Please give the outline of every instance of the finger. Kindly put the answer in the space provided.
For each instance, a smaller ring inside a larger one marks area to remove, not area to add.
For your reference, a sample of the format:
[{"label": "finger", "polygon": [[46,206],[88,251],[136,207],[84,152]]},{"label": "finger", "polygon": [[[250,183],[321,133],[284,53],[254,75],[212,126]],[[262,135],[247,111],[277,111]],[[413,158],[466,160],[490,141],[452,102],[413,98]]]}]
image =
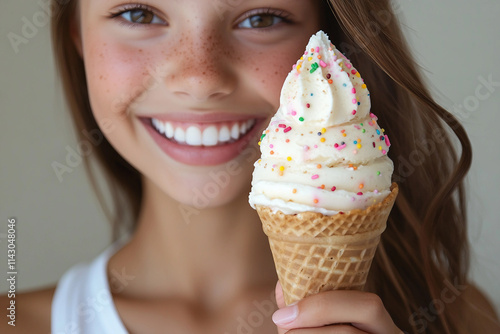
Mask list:
[{"label": "finger", "polygon": [[374,334],[399,334],[401,332],[394,324],[391,318],[380,299],[377,295],[365,292],[355,291],[338,290],[321,293],[305,298],[295,305],[291,305],[285,308],[279,309],[273,316],[273,321],[280,327],[285,329],[306,328],[313,328],[325,326],[330,324],[349,323],[359,330]]},{"label": "finger", "polygon": [[293,329],[291,330],[282,329],[278,328],[278,334],[336,334],[369,334],[366,332],[349,325],[333,325],[331,326],[316,328]]},{"label": "finger", "polygon": [[282,284],[278,281],[276,286],[275,291],[276,300],[278,308],[284,308],[286,305],[284,299],[283,291],[281,285]]}]

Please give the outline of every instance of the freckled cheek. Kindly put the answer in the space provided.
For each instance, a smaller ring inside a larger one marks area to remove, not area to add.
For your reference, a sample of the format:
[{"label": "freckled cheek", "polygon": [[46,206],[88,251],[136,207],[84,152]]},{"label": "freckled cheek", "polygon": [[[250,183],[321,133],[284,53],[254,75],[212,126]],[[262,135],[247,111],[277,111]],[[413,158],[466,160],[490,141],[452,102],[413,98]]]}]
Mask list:
[{"label": "freckled cheek", "polygon": [[271,56],[266,52],[266,56],[258,55],[256,59],[262,59],[264,60],[254,63],[248,74],[253,77],[253,81],[256,89],[258,89],[261,95],[274,106],[276,110],[279,106],[279,99],[282,86],[287,76],[296,60],[294,57],[284,57],[281,55]]},{"label": "freckled cheek", "polygon": [[147,88],[143,82],[146,82],[148,65],[140,52],[130,50],[129,48],[111,47],[102,46],[102,48],[93,50],[85,55],[85,62],[88,84],[89,95],[93,111],[96,117],[113,117],[125,114],[131,102],[143,93]]}]

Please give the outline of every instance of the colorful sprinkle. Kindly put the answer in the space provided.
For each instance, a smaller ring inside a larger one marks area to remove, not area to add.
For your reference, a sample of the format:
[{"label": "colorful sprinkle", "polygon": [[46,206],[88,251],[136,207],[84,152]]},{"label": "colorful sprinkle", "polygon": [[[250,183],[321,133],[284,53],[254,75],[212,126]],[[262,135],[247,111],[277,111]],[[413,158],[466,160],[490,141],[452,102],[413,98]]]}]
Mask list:
[{"label": "colorful sprinkle", "polygon": [[296,114],[296,111],[292,111],[291,114],[292,116],[296,116],[297,112]]},{"label": "colorful sprinkle", "polygon": [[299,121],[303,122],[305,120],[303,119],[305,118],[301,117],[300,116]]},{"label": "colorful sprinkle", "polygon": [[310,108],[310,104],[308,102],[306,105],[307,108]]},{"label": "colorful sprinkle", "polygon": [[315,72],[319,67],[318,63],[313,63],[311,66],[310,74],[311,72],[311,74]]},{"label": "colorful sprinkle", "polygon": [[336,190],[336,188],[334,185],[331,189],[332,192]]},{"label": "colorful sprinkle", "polygon": [[364,184],[361,183],[359,186],[359,189],[363,189],[364,188]]},{"label": "colorful sprinkle", "polygon": [[293,189],[292,191],[295,195],[297,193],[297,189]]},{"label": "colorful sprinkle", "polygon": [[270,154],[273,155],[274,155],[274,151],[270,151]]},{"label": "colorful sprinkle", "polygon": [[362,196],[364,194],[362,192],[358,192],[357,194],[358,196]]},{"label": "colorful sprinkle", "polygon": [[[324,61],[320,60],[320,66],[323,68],[325,68],[327,65]],[[320,56],[317,57],[320,59]]]},{"label": "colorful sprinkle", "polygon": [[287,157],[288,162],[289,161],[292,161],[292,157]]},{"label": "colorful sprinkle", "polygon": [[358,149],[361,149],[362,147],[362,145],[358,143],[357,146]]},{"label": "colorful sprinkle", "polygon": [[314,199],[313,203],[314,202],[316,204],[320,201],[318,199]]},{"label": "colorful sprinkle", "polygon": [[286,133],[290,131],[291,131],[292,128],[290,126],[284,129],[284,133]]},{"label": "colorful sprinkle", "polygon": [[328,81],[329,84],[332,84],[333,82],[332,78],[331,80],[330,78]]},{"label": "colorful sprinkle", "polygon": [[314,179],[318,179],[319,177],[319,175],[317,174],[315,174],[311,177],[314,181]]},{"label": "colorful sprinkle", "polygon": [[321,163],[320,165],[319,163],[317,166],[318,169],[321,169],[322,167]]},{"label": "colorful sprinkle", "polygon": [[388,135],[385,135],[385,142],[388,147],[392,146],[391,145]]},{"label": "colorful sprinkle", "polygon": [[381,172],[379,170],[377,173],[377,176],[380,176],[381,174]]},{"label": "colorful sprinkle", "polygon": [[321,142],[325,142],[326,140],[324,137],[320,139]]},{"label": "colorful sprinkle", "polygon": [[279,124],[278,127],[281,128],[286,128],[286,125],[284,124]]},{"label": "colorful sprinkle", "polygon": [[285,169],[285,167],[284,166],[280,166],[279,169],[280,171],[284,171]]}]

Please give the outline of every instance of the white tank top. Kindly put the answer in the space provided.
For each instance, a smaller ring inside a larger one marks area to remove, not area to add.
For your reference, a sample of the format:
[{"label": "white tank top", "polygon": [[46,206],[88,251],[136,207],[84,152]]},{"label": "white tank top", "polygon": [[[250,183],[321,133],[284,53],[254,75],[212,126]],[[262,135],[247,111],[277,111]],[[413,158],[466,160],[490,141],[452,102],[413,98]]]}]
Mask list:
[{"label": "white tank top", "polygon": [[119,316],[114,304],[108,283],[106,267],[109,259],[121,246],[123,242],[115,242],[90,263],[84,263],[76,265],[66,272],[57,284],[52,303],[51,320],[51,334],[124,334],[128,333]]}]

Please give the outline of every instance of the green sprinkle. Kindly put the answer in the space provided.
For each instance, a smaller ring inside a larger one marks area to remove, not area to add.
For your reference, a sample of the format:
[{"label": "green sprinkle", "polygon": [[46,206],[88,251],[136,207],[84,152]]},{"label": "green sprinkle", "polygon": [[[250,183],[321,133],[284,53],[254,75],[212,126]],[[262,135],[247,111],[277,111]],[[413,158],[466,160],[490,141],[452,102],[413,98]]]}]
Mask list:
[{"label": "green sprinkle", "polygon": [[261,139],[262,140],[266,135],[267,134],[262,134]]},{"label": "green sprinkle", "polygon": [[367,131],[364,129],[362,129],[362,133],[365,133]]},{"label": "green sprinkle", "polygon": [[380,170],[379,172],[378,170],[377,175],[380,176],[381,174]]},{"label": "green sprinkle", "polygon": [[311,66],[310,74],[311,72],[311,74],[315,72],[319,67],[318,63],[313,63]]},{"label": "green sprinkle", "polygon": [[305,120],[303,119],[305,118],[301,117],[300,116],[299,121],[303,122]]}]

